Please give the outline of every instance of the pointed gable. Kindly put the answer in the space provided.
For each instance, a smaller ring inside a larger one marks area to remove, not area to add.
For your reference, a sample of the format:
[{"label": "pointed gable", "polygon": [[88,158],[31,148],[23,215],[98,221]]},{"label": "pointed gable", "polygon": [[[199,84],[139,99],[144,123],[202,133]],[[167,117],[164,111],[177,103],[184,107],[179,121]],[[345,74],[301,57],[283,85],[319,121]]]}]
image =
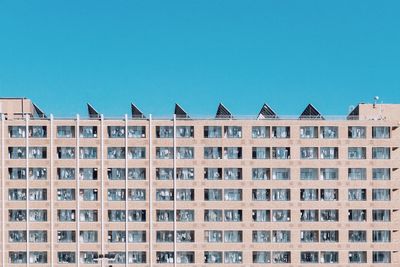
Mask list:
[{"label": "pointed gable", "polygon": [[323,120],[324,118],[321,114],[312,104],[308,104],[307,106],[302,113],[299,118],[300,119],[319,119]]},{"label": "pointed gable", "polygon": [[187,113],[179,104],[175,104],[175,108],[174,113],[176,117],[177,118],[179,119],[190,118]]},{"label": "pointed gable", "polygon": [[261,109],[257,117],[257,119],[269,119],[278,118],[277,114],[273,111],[271,107],[264,103],[264,104]]},{"label": "pointed gable", "polygon": [[233,117],[230,111],[221,103],[220,103],[217,110],[215,118],[231,118]]},{"label": "pointed gable", "polygon": [[87,103],[87,106],[89,118],[100,118],[100,115],[93,106],[89,103]]},{"label": "pointed gable", "polygon": [[145,118],[144,114],[143,113],[135,104],[131,103],[131,110],[132,118]]}]

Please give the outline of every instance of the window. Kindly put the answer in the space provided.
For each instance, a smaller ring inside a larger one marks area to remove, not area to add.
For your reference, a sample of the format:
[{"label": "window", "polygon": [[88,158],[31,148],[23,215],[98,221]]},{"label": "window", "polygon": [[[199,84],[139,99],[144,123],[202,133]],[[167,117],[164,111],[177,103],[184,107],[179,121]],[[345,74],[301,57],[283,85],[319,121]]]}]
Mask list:
[{"label": "window", "polygon": [[194,189],[177,189],[176,192],[176,200],[179,201],[193,201],[194,199]]},{"label": "window", "polygon": [[390,210],[378,209],[374,210],[372,210],[373,221],[376,222],[390,222],[391,220],[391,214]]},{"label": "window", "polygon": [[360,126],[349,126],[348,129],[348,138],[357,139],[365,139],[366,137],[366,127]]},{"label": "window", "polygon": [[391,242],[391,231],[389,230],[373,230],[372,233],[372,242],[380,242],[384,243]]},{"label": "window", "polygon": [[290,201],[290,189],[272,189],[272,194],[271,192],[272,198],[271,196],[272,201]]},{"label": "window", "polygon": [[46,159],[47,157],[47,148],[45,147],[29,147],[29,151],[28,155],[29,159]]},{"label": "window", "polygon": [[291,252],[289,251],[276,251],[272,252],[272,263],[282,264],[285,263],[291,263]]},{"label": "window", "polygon": [[108,242],[111,243],[125,243],[126,241],[126,232],[124,231],[108,231]]},{"label": "window", "polygon": [[204,221],[207,222],[222,222],[222,210],[204,210]]},{"label": "window", "polygon": [[109,126],[107,127],[108,137],[111,138],[124,138],[125,136],[125,126]]},{"label": "window", "polygon": [[269,210],[253,210],[252,213],[252,217],[254,222],[270,222],[271,220],[271,211]]},{"label": "window", "polygon": [[97,126],[80,126],[79,129],[79,134],[80,138],[97,138]]},{"label": "window", "polygon": [[224,189],[224,200],[227,201],[242,201],[242,189]]},{"label": "window", "polygon": [[25,159],[26,157],[26,148],[24,147],[9,147],[8,150],[9,154],[9,158],[12,159]]},{"label": "window", "polygon": [[9,210],[8,215],[8,220],[11,222],[22,222],[26,221],[26,219],[27,215],[26,210],[19,210],[11,209],[13,210]]},{"label": "window", "polygon": [[128,234],[128,242],[131,243],[145,243],[146,241],[146,231],[129,231]]},{"label": "window", "polygon": [[57,147],[57,151],[58,159],[75,159],[75,148],[73,147]]},{"label": "window", "polygon": [[318,180],[318,169],[316,168],[300,168],[300,180]]},{"label": "window", "polygon": [[64,252],[59,252],[57,253],[58,263],[69,264],[75,263],[76,261],[75,256],[75,252],[74,252],[62,251]]},{"label": "window", "polygon": [[125,201],[125,189],[108,189],[107,194],[107,200],[110,201]]},{"label": "window", "polygon": [[46,222],[47,220],[47,210],[46,210],[32,209],[34,210],[29,210],[29,221],[32,222]]},{"label": "window", "polygon": [[[107,176],[109,180],[125,180],[126,178],[125,168],[108,168],[107,171]],[[96,170],[97,172],[97,169]]]},{"label": "window", "polygon": [[252,129],[252,138],[256,139],[257,138],[269,138],[270,136],[270,127],[266,126],[253,126]]},{"label": "window", "polygon": [[270,159],[270,148],[266,147],[253,147],[252,150],[252,159]]},{"label": "window", "polygon": [[303,201],[317,201],[318,199],[318,189],[300,189],[300,200]]},{"label": "window", "polygon": [[366,201],[366,189],[348,189],[348,200],[351,201]]},{"label": "window", "polygon": [[107,158],[110,159],[125,159],[125,148],[123,147],[108,147],[107,152]]},{"label": "window", "polygon": [[47,231],[37,230],[30,230],[29,233],[29,242],[32,243],[46,243],[47,241]]},{"label": "window", "polygon": [[348,159],[366,159],[366,148],[364,147],[349,147],[348,150]]},{"label": "window", "polygon": [[290,243],[291,241],[291,232],[286,230],[276,230],[272,231],[272,242],[275,243]]},{"label": "window", "polygon": [[173,210],[156,210],[156,217],[158,222],[172,222],[174,219],[174,214]]},{"label": "window", "polygon": [[159,159],[173,159],[173,148],[171,147],[156,147],[156,158]]},{"label": "window", "polygon": [[253,263],[270,263],[271,261],[271,253],[267,251],[253,251],[252,253]]},{"label": "window", "polygon": [[222,263],[222,252],[216,251],[205,251],[204,254],[204,263],[208,263],[213,264]]},{"label": "window", "polygon": [[192,147],[177,147],[177,152],[176,150],[177,156],[176,154],[177,159],[193,159],[194,157],[194,148]]},{"label": "window", "polygon": [[290,127],[288,126],[276,126],[272,127],[272,138],[290,138]]},{"label": "window", "polygon": [[255,201],[269,201],[270,199],[270,189],[252,189],[252,200]]},{"label": "window", "polygon": [[390,201],[391,197],[390,193],[390,189],[372,189],[372,200],[375,201]]},{"label": "window", "polygon": [[34,180],[46,180],[47,178],[47,169],[45,168],[29,168],[29,174],[28,172],[29,178],[29,179]]},{"label": "window", "polygon": [[242,159],[242,148],[240,147],[224,147],[224,154],[223,158],[226,159]]},{"label": "window", "polygon": [[8,127],[9,133],[9,137],[12,138],[25,138],[26,136],[26,126],[10,126]]},{"label": "window", "polygon": [[195,253],[192,251],[177,251],[176,254],[176,262],[179,264],[185,264],[194,263],[195,261]]},{"label": "window", "polygon": [[32,264],[40,264],[47,263],[47,252],[43,251],[31,251],[29,254],[29,263]]},{"label": "window", "polygon": [[243,233],[242,231],[234,230],[227,230],[225,231],[224,232],[224,242],[227,243],[239,243],[243,242]]},{"label": "window", "polygon": [[9,168],[8,171],[9,175],[9,179],[12,180],[26,180],[26,168]]},{"label": "window", "polygon": [[268,168],[253,168],[252,171],[252,179],[255,180],[269,180],[270,178],[270,169]]},{"label": "window", "polygon": [[290,169],[288,168],[276,168],[272,169],[272,180],[290,180]]},{"label": "window", "polygon": [[177,133],[177,138],[193,138],[194,136],[194,127],[192,126],[178,126],[176,127]]},{"label": "window", "polygon": [[131,222],[146,222],[146,210],[129,210],[128,213],[128,221]]},{"label": "window", "polygon": [[388,147],[373,147],[372,150],[372,159],[390,159],[390,148]]},{"label": "window", "polygon": [[366,242],[367,240],[367,235],[366,231],[362,230],[349,230],[348,234],[348,238],[349,242]]},{"label": "window", "polygon": [[224,263],[227,264],[237,264],[242,263],[242,259],[243,259],[241,251],[227,251],[225,252],[224,253]]},{"label": "window", "polygon": [[306,210],[301,210],[300,213],[300,220],[303,222],[314,222],[318,221],[318,210],[312,209],[313,210],[308,210],[308,209]]},{"label": "window", "polygon": [[156,263],[174,263],[174,252],[172,251],[157,251],[156,254]]},{"label": "window", "polygon": [[126,255],[125,251],[115,251],[110,253],[109,254],[109,258],[108,263],[111,264],[125,264],[126,262]]},{"label": "window", "polygon": [[26,189],[9,189],[8,192],[8,199],[12,201],[25,201],[27,198],[26,193]]},{"label": "window", "polygon": [[224,179],[227,180],[242,180],[242,169],[240,168],[225,168],[224,171]]},{"label": "window", "polygon": [[290,216],[291,213],[290,210],[272,210],[272,221],[275,222],[290,222],[291,219]]},{"label": "window", "polygon": [[348,255],[349,257],[349,263],[366,263],[367,261],[367,252],[365,251],[350,251]]},{"label": "window", "polygon": [[176,171],[176,176],[177,180],[194,180],[194,168],[177,168]]},{"label": "window", "polygon": [[57,200],[60,201],[74,201],[75,199],[75,189],[69,188],[59,188],[61,189],[57,189]]},{"label": "window", "polygon": [[323,180],[338,180],[338,168],[321,168],[320,171],[320,179]]},{"label": "window", "polygon": [[146,169],[144,168],[129,168],[128,171],[128,180],[145,180],[146,178]]},{"label": "window", "polygon": [[84,251],[80,252],[80,262],[84,264],[93,264],[97,263],[98,259],[99,256],[97,252],[89,251]]},{"label": "window", "polygon": [[9,238],[8,239],[10,243],[23,243],[27,241],[27,238],[26,231],[22,230],[15,230],[13,231],[9,231],[8,234]]},{"label": "window", "polygon": [[132,251],[128,253],[128,263],[131,264],[142,264],[146,263],[146,251]]},{"label": "window", "polygon": [[238,126],[225,126],[224,129],[224,137],[229,138],[241,138],[242,136],[242,127]]},{"label": "window", "polygon": [[301,257],[301,263],[318,263],[319,259],[319,253],[316,251],[307,251],[305,252],[301,252],[300,259]]},{"label": "window", "polygon": [[75,126],[57,126],[57,138],[75,138]]},{"label": "window", "polygon": [[204,126],[204,137],[207,138],[221,138],[222,136],[222,127],[220,126]]},{"label": "window", "polygon": [[98,211],[96,210],[80,210],[80,222],[97,222],[98,220]]},{"label": "window", "polygon": [[27,252],[19,251],[10,251],[9,254],[9,263],[14,264],[26,264],[27,262]]},{"label": "window", "polygon": [[73,168],[57,168],[57,178],[60,180],[74,180],[75,178],[75,169]]},{"label": "window", "polygon": [[79,171],[79,176],[80,180],[97,180],[98,176],[98,169],[96,168],[80,168]]},{"label": "window", "polygon": [[321,189],[320,192],[320,200],[327,201],[337,201],[339,199],[338,194],[338,189]]},{"label": "window", "polygon": [[191,243],[195,242],[195,232],[192,230],[184,230],[180,231],[177,231],[177,237],[176,235],[177,242],[184,243]]},{"label": "window", "polygon": [[319,238],[319,234],[317,230],[302,230],[300,233],[300,241],[304,243],[314,243],[318,242]]},{"label": "window", "polygon": [[204,200],[207,201],[222,201],[222,189],[204,189]]},{"label": "window", "polygon": [[58,210],[57,211],[57,220],[60,222],[74,222],[75,220],[75,210],[71,210],[62,209]]},{"label": "window", "polygon": [[125,222],[126,215],[125,210],[108,210],[108,221],[111,222]]},{"label": "window", "polygon": [[128,126],[128,138],[145,138],[146,136],[146,130],[145,126]]},{"label": "window", "polygon": [[222,157],[222,148],[220,147],[204,147],[204,159],[221,159]]},{"label": "window", "polygon": [[371,262],[376,263],[391,263],[391,252],[389,251],[373,251],[372,253],[373,261]]},{"label": "window", "polygon": [[372,130],[372,138],[375,139],[386,139],[390,138],[390,127],[383,127],[385,126],[378,127],[374,127],[373,125]]},{"label": "window", "polygon": [[29,137],[34,138],[46,138],[47,136],[47,127],[45,126],[29,126]]},{"label": "window", "polygon": [[300,138],[306,138],[304,139],[311,138],[318,138],[318,127],[312,126],[302,126],[304,127],[300,127]]},{"label": "window", "polygon": [[205,242],[210,243],[218,243],[222,242],[222,231],[220,230],[205,230],[204,233]]},{"label": "window", "polygon": [[320,211],[320,219],[321,221],[334,222],[339,220],[339,213],[337,209],[324,209]]},{"label": "window", "polygon": [[366,221],[366,210],[364,209],[350,209],[348,212],[348,220],[351,222],[361,222]]},{"label": "window", "polygon": [[372,179],[375,180],[390,180],[391,178],[391,172],[390,168],[373,168],[372,171]]},{"label": "window", "polygon": [[174,190],[172,189],[157,189],[156,192],[156,200],[159,201],[172,201],[174,198]]},{"label": "window", "polygon": [[171,126],[156,126],[156,137],[159,138],[173,138],[174,134],[173,131],[173,127]]},{"label": "window", "polygon": [[57,242],[60,243],[75,243],[76,241],[76,236],[75,231],[63,230],[65,231],[57,231]]},{"label": "window", "polygon": [[82,201],[97,201],[98,199],[98,189],[80,189],[79,194],[81,202]]},{"label": "window", "polygon": [[267,243],[271,242],[271,233],[270,231],[262,230],[253,230],[252,235],[252,239],[253,243]]},{"label": "window", "polygon": [[290,147],[273,147],[272,150],[272,159],[290,159]]},{"label": "window", "polygon": [[204,171],[204,178],[207,180],[221,180],[222,178],[222,168],[205,168]]},{"label": "window", "polygon": [[321,231],[320,238],[320,242],[338,242],[339,240],[339,232],[336,230],[323,230],[325,231]]},{"label": "window", "polygon": [[128,159],[145,159],[146,157],[146,151],[145,147],[129,147],[128,150]]},{"label": "window", "polygon": [[321,147],[320,150],[320,159],[338,159],[338,148],[336,147]]},{"label": "window", "polygon": [[338,263],[339,257],[338,252],[332,251],[321,251],[320,254],[320,262],[323,263]]},{"label": "window", "polygon": [[320,129],[320,137],[324,139],[337,139],[338,137],[338,127],[336,126],[321,126]]},{"label": "window", "polygon": [[242,220],[242,210],[224,210],[224,221],[227,222],[241,222]]},{"label": "window", "polygon": [[303,147],[301,148],[300,149],[300,158],[303,159],[318,159],[318,148],[316,147]]},{"label": "window", "polygon": [[194,220],[194,210],[184,209],[178,209],[176,212],[176,221],[179,222],[193,222]]},{"label": "window", "polygon": [[95,147],[80,147],[79,150],[79,158],[82,159],[97,159],[97,148]]},{"label": "window", "polygon": [[29,200],[34,201],[43,201],[47,200],[47,189],[46,189],[32,188],[34,189],[29,189]]},{"label": "window", "polygon": [[145,201],[146,199],[146,190],[144,189],[128,189],[128,200],[131,201]]},{"label": "window", "polygon": [[349,168],[348,171],[348,180],[366,180],[366,168]]}]

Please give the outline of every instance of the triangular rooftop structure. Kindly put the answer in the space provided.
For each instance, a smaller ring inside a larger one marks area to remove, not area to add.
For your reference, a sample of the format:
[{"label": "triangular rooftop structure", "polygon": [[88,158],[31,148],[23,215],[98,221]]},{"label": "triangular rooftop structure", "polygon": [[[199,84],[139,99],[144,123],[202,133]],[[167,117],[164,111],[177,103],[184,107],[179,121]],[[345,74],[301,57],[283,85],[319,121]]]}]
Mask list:
[{"label": "triangular rooftop structure", "polygon": [[190,118],[187,113],[179,104],[175,104],[175,108],[174,113],[176,117],[176,118],[181,119],[185,119]]},{"label": "triangular rooftop structure", "polygon": [[230,111],[221,103],[220,103],[217,110],[215,118],[231,118],[233,117]]},{"label": "triangular rooftop structure", "polygon": [[348,120],[358,120],[359,118],[359,105],[358,105],[348,114],[347,119]]},{"label": "triangular rooftop structure", "polygon": [[144,114],[143,113],[135,104],[131,103],[131,110],[132,118],[135,118],[140,119],[145,118]]},{"label": "triangular rooftop structure", "polygon": [[257,117],[257,119],[271,119],[278,118],[277,114],[273,111],[271,107],[264,103],[264,104],[261,109]]},{"label": "triangular rooftop structure", "polygon": [[98,111],[97,113],[97,110],[89,103],[87,103],[87,106],[89,118],[100,118],[100,115]]},{"label": "triangular rooftop structure", "polygon": [[299,118],[300,119],[317,119],[324,120],[324,118],[321,114],[312,104],[308,104],[307,106],[302,113]]},{"label": "triangular rooftop structure", "polygon": [[36,104],[32,103],[34,109],[34,113],[33,115],[34,117],[43,118],[47,118],[46,114],[39,108]]}]

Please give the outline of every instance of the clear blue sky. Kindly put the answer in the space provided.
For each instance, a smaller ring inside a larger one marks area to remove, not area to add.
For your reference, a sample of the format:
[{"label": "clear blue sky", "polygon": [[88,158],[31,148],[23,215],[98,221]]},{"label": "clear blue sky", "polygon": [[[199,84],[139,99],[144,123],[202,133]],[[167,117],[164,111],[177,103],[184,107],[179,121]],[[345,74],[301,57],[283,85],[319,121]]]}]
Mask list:
[{"label": "clear blue sky", "polygon": [[281,114],[299,114],[310,101],[324,114],[346,114],[349,106],[362,102],[371,102],[376,94],[386,103],[400,103],[400,1],[340,1],[266,1],[201,0],[161,1],[101,1],[97,0],[73,1],[38,1],[0,0],[0,96],[23,96],[31,98],[46,112],[61,116],[85,112],[85,103],[90,102],[105,115],[118,115],[130,112],[130,102],[136,103],[144,112],[159,115],[172,113],[174,102],[180,103],[189,113],[199,115],[214,114],[218,103],[222,102],[235,114],[256,114],[265,101]]}]

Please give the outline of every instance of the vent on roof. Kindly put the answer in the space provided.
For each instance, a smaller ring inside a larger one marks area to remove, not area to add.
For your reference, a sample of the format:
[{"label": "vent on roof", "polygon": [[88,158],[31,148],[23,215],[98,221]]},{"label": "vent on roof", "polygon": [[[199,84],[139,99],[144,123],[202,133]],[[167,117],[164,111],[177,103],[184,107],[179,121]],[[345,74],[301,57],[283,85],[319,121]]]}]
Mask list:
[{"label": "vent on roof", "polygon": [[39,108],[36,104],[32,103],[34,110],[33,118],[34,117],[43,118],[47,118],[46,114]]},{"label": "vent on roof", "polygon": [[220,103],[217,110],[215,118],[233,118],[233,117],[230,111],[221,103]]},{"label": "vent on roof", "polygon": [[359,118],[359,105],[358,105],[348,114],[347,119],[348,120],[358,120]]},{"label": "vent on roof", "polygon": [[278,118],[277,114],[273,111],[271,107],[266,104],[264,104],[261,109],[258,115],[257,119],[273,119]]},{"label": "vent on roof", "polygon": [[100,115],[93,106],[89,103],[87,103],[87,106],[89,118],[100,118]]},{"label": "vent on roof", "polygon": [[174,113],[177,119],[183,119],[190,118],[186,112],[179,104],[175,104],[175,108]]},{"label": "vent on roof", "polygon": [[299,118],[300,119],[317,119],[324,120],[324,118],[321,114],[312,104],[308,104],[307,106],[302,113]]},{"label": "vent on roof", "polygon": [[131,108],[132,118],[136,118],[138,119],[145,118],[144,114],[143,113],[135,104],[131,103]]}]

